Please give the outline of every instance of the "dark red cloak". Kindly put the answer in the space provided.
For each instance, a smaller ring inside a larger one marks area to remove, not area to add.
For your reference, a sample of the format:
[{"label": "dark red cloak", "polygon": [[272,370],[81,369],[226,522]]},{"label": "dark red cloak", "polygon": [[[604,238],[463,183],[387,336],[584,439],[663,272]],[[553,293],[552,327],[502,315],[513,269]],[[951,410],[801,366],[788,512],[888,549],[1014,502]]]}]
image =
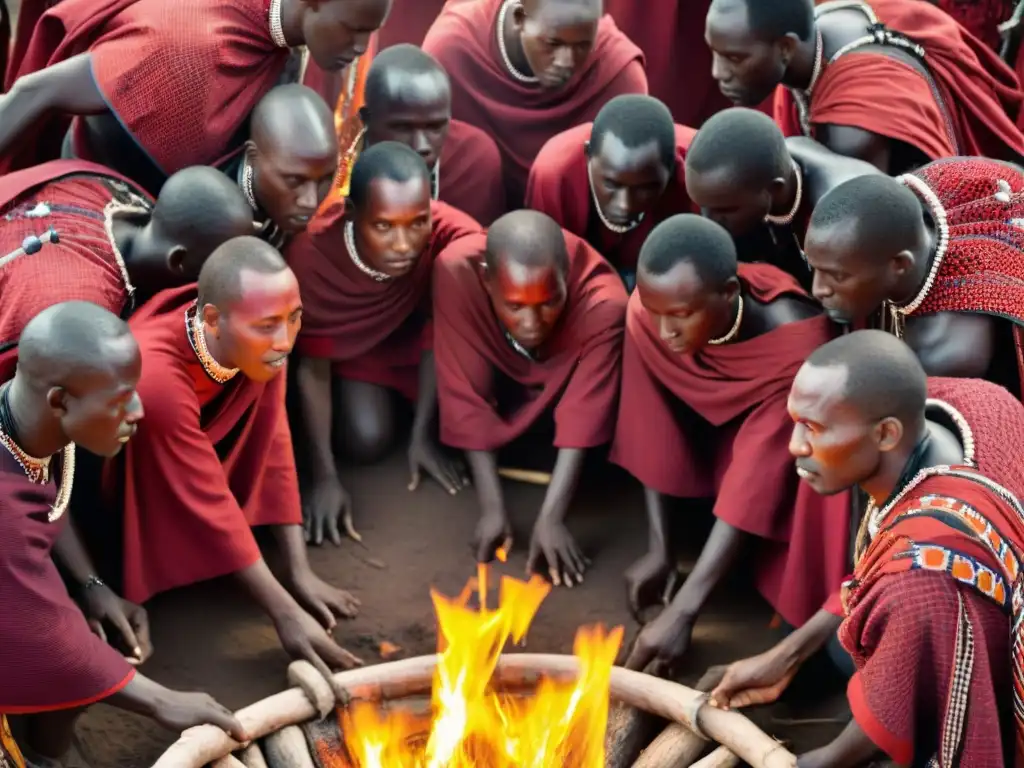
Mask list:
[{"label": "dark red cloak", "polygon": [[303,302],[303,324],[295,349],[304,356],[331,359],[335,375],[341,378],[368,382],[395,389],[410,399],[415,399],[418,386],[418,370],[422,349],[432,347],[430,284],[434,261],[452,242],[467,235],[482,232],[481,227],[466,214],[441,202],[432,203],[433,230],[427,246],[410,274],[394,280],[378,282],[358,269],[350,257],[343,238],[344,209],[337,205],[328,215],[326,229],[315,234],[304,233],[296,237],[287,250],[287,258],[299,281]]},{"label": "dark red cloak", "polygon": [[[125,281],[115,259],[113,248],[105,230],[104,210],[114,197],[110,183],[131,183],[113,171],[84,161],[58,160],[0,177],[0,216],[5,217],[0,233],[0,258],[18,250],[26,236],[43,234],[52,226],[60,238],[58,243],[45,243],[40,251],[31,255],[19,254],[0,269],[0,382],[13,377],[17,361],[17,344],[25,325],[43,309],[57,303],[73,300],[90,301],[120,316],[130,303]],[[25,214],[43,201],[51,207],[51,215],[28,218]],[[141,196],[145,195],[133,186],[132,190]]]},{"label": "dark red cloak", "polygon": [[583,122],[592,121],[602,106],[617,94],[648,93],[642,53],[617,27],[610,16],[602,17],[593,51],[579,73],[562,89],[551,91],[517,81],[507,72],[499,53],[495,27],[496,17],[503,0],[450,0],[426,36],[422,47],[445,67],[452,81],[452,115],[483,130],[495,139],[503,157],[507,205],[512,209],[518,208],[523,199],[528,173],[537,154],[549,138]]},{"label": "dark red cloak", "polygon": [[502,160],[500,151],[494,139],[478,128],[458,120],[452,120],[447,138],[441,153],[439,170],[440,174],[439,199],[466,213],[486,227],[506,212],[505,192],[502,180]]},{"label": "dark red cloak", "polygon": [[[1018,446],[1024,445],[1024,420],[1019,401],[1002,386],[979,379],[928,377],[928,398],[941,401],[958,412],[969,427],[975,451],[974,465],[981,473],[1014,492],[1020,498],[1024,498],[1024,465],[1019,459]],[[831,595],[824,608],[838,617],[844,614],[841,597],[838,591]]]},{"label": "dark red cloak", "polygon": [[250,528],[255,526],[301,524],[301,509],[289,427],[284,405],[286,375],[284,371],[269,383],[256,383],[239,374],[223,386],[207,377],[186,337],[185,312],[196,298],[195,285],[161,292],[136,312],[129,323],[143,354],[143,374],[137,389],[147,412],[135,435],[119,456],[104,466],[104,502],[113,514],[123,510],[124,538],[124,598],[140,603],[163,591],[243,570],[257,562],[261,555]]},{"label": "dark red cloak", "polygon": [[619,270],[635,271],[640,249],[650,232],[657,224],[675,214],[697,212],[687,194],[685,183],[685,156],[695,132],[692,128],[676,125],[677,150],[675,174],[660,198],[638,227],[625,234],[616,234],[601,224],[595,209],[584,144],[590,140],[592,123],[586,123],[559,134],[546,143],[538,155],[531,170],[526,193],[526,207],[541,211],[552,217],[565,229],[585,239]]},{"label": "dark red cloak", "polygon": [[[977,155],[1012,160],[1024,154],[1024,139],[1015,124],[1024,100],[1019,81],[1013,71],[989,48],[931,3],[900,0],[872,0],[868,3],[881,23],[924,47],[926,64],[943,99],[940,106],[927,79],[906,63],[871,48],[853,51],[824,66],[810,102],[811,136],[816,124],[848,125],[910,144],[931,159],[960,155]],[[786,136],[802,134],[796,105],[789,89],[779,88],[776,100],[776,119]]]},{"label": "dark red cloak", "polygon": [[[849,494],[823,497],[799,481],[788,447],[793,425],[786,406],[793,378],[809,354],[835,336],[835,327],[824,315],[788,324],[744,342],[704,349],[698,355],[684,356],[673,353],[661,342],[658,332],[634,290],[627,313],[622,393],[611,460],[625,468],[646,486],[675,497],[716,497],[714,513],[727,524],[765,540],[760,550],[756,578],[758,589],[788,623],[798,626],[814,615],[848,572]],[[764,304],[784,296],[807,297],[794,278],[769,264],[739,264],[739,274],[749,294]]]},{"label": "dark red cloak", "polygon": [[[70,597],[50,554],[67,521],[67,514],[53,524],[47,520],[58,491],[54,482],[44,485],[32,484],[9,451],[0,447],[0,643],[4,649],[0,656],[0,712],[11,715],[77,708],[97,702],[123,689],[133,678],[136,672],[116,650],[91,632],[83,614]],[[55,475],[60,478],[58,458]]]},{"label": "dark red cloak", "polygon": [[[965,312],[986,314],[1013,324],[1017,367],[1024,388],[1024,232],[1019,223],[1024,219],[1024,172],[1015,166],[983,158],[951,158],[929,164],[914,172],[938,197],[945,211],[949,232],[949,245],[935,281],[923,303],[912,313],[911,317],[942,312]],[[1008,348],[1002,354],[1011,355]]]},{"label": "dark red cloak", "polygon": [[[612,438],[620,376],[623,322],[627,297],[621,281],[609,264],[583,240],[565,231],[565,239],[570,258],[567,305],[555,331],[541,349],[539,360],[528,360],[513,349],[494,314],[483,280],[482,267],[486,241],[485,235],[467,236],[448,248],[434,267],[434,348],[437,370],[441,439],[446,444],[459,449],[489,451],[504,446],[527,431],[544,414],[553,410],[555,426],[554,445],[560,448],[589,448],[604,444]],[[500,413],[496,403],[496,378],[509,379],[521,388],[520,405],[510,412]]]},{"label": "dark red cloak", "polygon": [[[215,164],[234,150],[233,142],[255,104],[277,82],[289,55],[289,49],[275,47],[269,33],[268,14],[270,0],[243,0],[219,4],[201,0],[62,0],[42,16],[23,55],[12,59],[8,74],[8,86],[17,76],[42,69],[89,50],[94,77],[112,112],[162,172],[169,175],[192,164]],[[68,122],[57,116],[36,127],[38,144],[4,160],[22,167],[60,155],[60,147]],[[87,149],[76,143],[78,153]]]},{"label": "dark red cloak", "polygon": [[388,18],[379,32],[380,50],[391,46],[405,43],[420,46],[427,32],[445,5],[445,0],[394,0]]},{"label": "dark red cloak", "polygon": [[849,613],[838,634],[858,668],[847,689],[854,720],[878,747],[901,765],[923,764],[936,754],[940,764],[990,768],[1022,764],[1021,743],[1024,727],[1021,607],[1016,596],[1024,578],[1024,522],[1019,509],[984,484],[968,468],[952,468],[960,477],[945,472],[920,481],[894,505],[858,564],[852,581],[843,590]]}]

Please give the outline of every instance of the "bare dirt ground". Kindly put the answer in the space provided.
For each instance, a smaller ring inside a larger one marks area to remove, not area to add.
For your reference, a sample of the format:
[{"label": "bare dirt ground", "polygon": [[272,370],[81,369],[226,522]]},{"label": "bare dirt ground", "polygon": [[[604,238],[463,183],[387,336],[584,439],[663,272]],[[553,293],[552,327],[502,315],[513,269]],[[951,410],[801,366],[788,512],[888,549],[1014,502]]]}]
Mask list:
[{"label": "bare dirt ground", "polygon": [[[477,514],[473,493],[451,498],[430,482],[414,493],[406,491],[407,473],[402,450],[379,466],[349,470],[344,476],[355,502],[357,523],[368,549],[347,541],[340,549],[330,545],[310,551],[315,568],[325,579],[354,591],[363,602],[362,615],[338,629],[339,640],[372,664],[379,641],[398,643],[409,656],[435,651],[435,623],[428,590],[431,585],[450,595],[457,593],[476,568],[468,545]],[[175,688],[206,690],[234,709],[283,689],[287,660],[268,621],[226,582],[210,582],[159,597],[149,605],[156,650],[144,673]],[[613,471],[582,489],[571,514],[570,526],[595,562],[581,588],[554,590],[542,607],[527,641],[530,652],[570,652],[575,628],[585,624],[625,625],[629,644],[638,629],[626,611],[622,572],[645,550],[646,536],[642,495],[635,483]],[[777,635],[768,627],[772,615],[768,607],[739,580],[720,589],[698,625],[683,681],[692,683],[711,665],[767,649]],[[148,720],[98,705],[85,716],[78,727],[87,757],[96,767],[145,768],[175,738]],[[806,692],[752,715],[769,732],[800,750],[823,743],[839,732],[840,724],[793,723],[794,718],[831,719],[844,715],[842,688],[823,685],[821,674],[810,674]],[[499,571],[521,577],[531,524],[541,502],[544,489],[509,482],[506,495],[517,534],[511,558]],[[687,548],[690,563],[702,543],[707,521],[694,519],[694,537]],[[385,569],[366,563],[369,558],[384,562]]]}]

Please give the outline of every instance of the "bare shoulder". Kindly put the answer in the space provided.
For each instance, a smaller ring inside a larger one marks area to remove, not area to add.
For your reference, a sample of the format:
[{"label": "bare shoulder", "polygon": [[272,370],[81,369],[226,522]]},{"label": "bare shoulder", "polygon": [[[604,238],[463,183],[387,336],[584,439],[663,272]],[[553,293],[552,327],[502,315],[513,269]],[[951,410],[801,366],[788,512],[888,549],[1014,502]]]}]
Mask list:
[{"label": "bare shoulder", "polygon": [[777,327],[785,324],[803,321],[819,316],[822,312],[821,306],[815,301],[809,297],[805,298],[790,294],[779,297],[766,306],[766,316],[771,327]]}]

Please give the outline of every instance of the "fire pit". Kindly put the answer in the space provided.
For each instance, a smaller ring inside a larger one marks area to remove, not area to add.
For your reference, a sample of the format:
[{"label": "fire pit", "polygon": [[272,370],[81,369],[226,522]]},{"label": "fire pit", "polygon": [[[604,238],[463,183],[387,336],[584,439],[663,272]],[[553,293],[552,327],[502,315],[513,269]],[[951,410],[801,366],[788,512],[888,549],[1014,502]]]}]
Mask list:
[{"label": "fire pit", "polygon": [[[611,703],[621,712],[643,711],[673,723],[641,753],[634,766],[723,768],[745,762],[756,768],[794,768],[796,758],[742,715],[705,706],[705,695],[684,686],[613,666],[622,641],[622,628],[587,627],[578,631],[572,656],[520,653],[501,655],[507,641],[521,642],[550,585],[538,577],[526,582],[503,577],[497,607],[487,609],[487,572],[484,568],[459,596],[452,600],[432,591],[439,627],[439,653],[338,673],[329,683],[304,661],[289,667],[289,681],[296,687],[252,705],[236,713],[255,743],[243,746],[212,725],[189,729],[153,766],[159,768],[323,768],[601,768],[622,762],[605,749]],[[694,763],[716,743],[722,746]],[[469,607],[475,596],[480,607]]]}]

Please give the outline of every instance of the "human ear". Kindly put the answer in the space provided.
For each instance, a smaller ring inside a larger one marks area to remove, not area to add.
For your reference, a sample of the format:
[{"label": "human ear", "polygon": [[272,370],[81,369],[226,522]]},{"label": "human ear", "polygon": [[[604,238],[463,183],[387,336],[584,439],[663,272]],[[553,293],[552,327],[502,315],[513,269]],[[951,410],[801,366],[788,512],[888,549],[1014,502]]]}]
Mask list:
[{"label": "human ear", "polygon": [[894,450],[902,441],[904,434],[904,428],[901,422],[897,419],[893,417],[887,417],[879,422],[875,428],[876,439],[878,447],[881,452],[888,452]]}]

